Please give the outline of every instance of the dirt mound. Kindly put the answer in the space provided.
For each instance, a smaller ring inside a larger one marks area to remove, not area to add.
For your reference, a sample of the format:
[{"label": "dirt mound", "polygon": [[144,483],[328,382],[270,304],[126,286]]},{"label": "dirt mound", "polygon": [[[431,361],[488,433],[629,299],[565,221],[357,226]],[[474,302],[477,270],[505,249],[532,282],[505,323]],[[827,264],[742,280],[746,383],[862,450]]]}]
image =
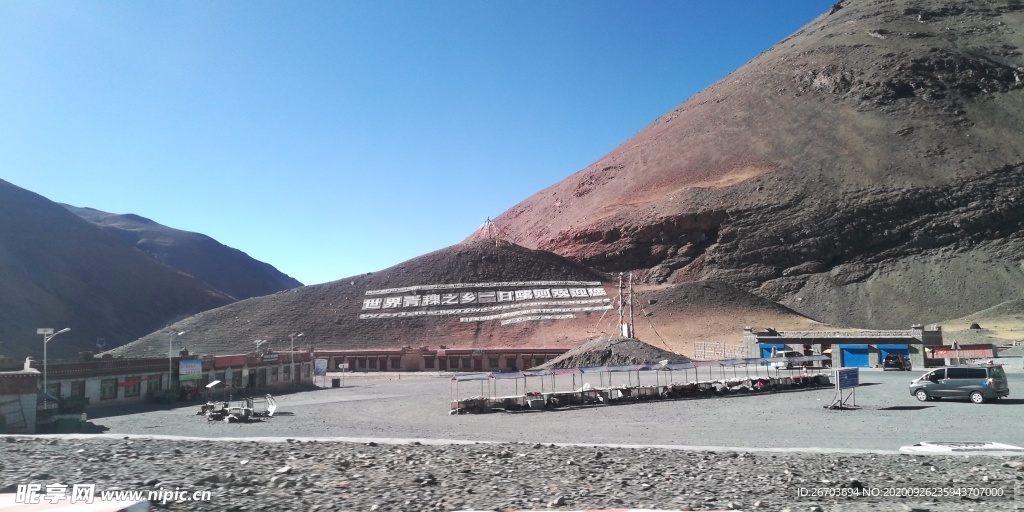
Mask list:
[{"label": "dirt mound", "polygon": [[823,322],[854,327],[896,328],[960,317],[1009,300],[1024,298],[1024,273],[1017,258],[1024,250],[1024,148],[1017,133],[1024,122],[1024,4],[992,0],[961,2],[938,0],[846,0],[726,77],[673,109],[592,165],[523,201],[493,220],[496,226],[524,245],[549,250],[606,272],[636,270],[650,283],[673,283],[710,279],[728,282]]},{"label": "dirt mound", "polygon": [[602,336],[590,340],[558,357],[547,362],[537,367],[538,369],[587,367],[592,366],[613,366],[654,363],[664,360],[668,360],[672,362],[684,362],[690,360],[684,356],[661,349],[636,339],[630,338],[607,336]]}]

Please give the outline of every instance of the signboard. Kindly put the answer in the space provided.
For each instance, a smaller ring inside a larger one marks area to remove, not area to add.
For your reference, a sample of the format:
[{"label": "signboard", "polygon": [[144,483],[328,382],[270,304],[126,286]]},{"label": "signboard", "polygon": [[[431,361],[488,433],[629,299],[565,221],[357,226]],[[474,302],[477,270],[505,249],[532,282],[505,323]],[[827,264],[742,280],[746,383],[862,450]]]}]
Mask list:
[{"label": "signboard", "polygon": [[179,360],[179,381],[199,380],[203,377],[202,366],[202,360]]},{"label": "signboard", "polygon": [[859,384],[859,368],[845,368],[837,370],[837,389],[841,390],[843,389],[856,388]]},{"label": "signboard", "polygon": [[612,310],[611,300],[600,281],[532,281],[528,282],[492,282],[488,283],[424,285],[380,290],[367,290],[363,299],[359,319],[379,319],[433,316],[458,316],[461,323],[499,320],[502,326],[525,321],[566,319],[577,318],[575,313]]},{"label": "signboard", "polygon": [[219,356],[215,357],[214,366],[216,368],[221,368],[233,366],[244,366],[247,362],[247,357],[244,355],[235,355],[233,356]]},{"label": "signboard", "polygon": [[317,358],[314,362],[314,376],[326,376],[328,363],[327,359]]},{"label": "signboard", "polygon": [[274,362],[278,361],[279,357],[279,354],[274,353],[276,354],[265,354],[262,359],[263,362]]},{"label": "signboard", "polygon": [[349,368],[349,364],[347,363],[342,363],[337,366],[338,369],[346,370]]}]

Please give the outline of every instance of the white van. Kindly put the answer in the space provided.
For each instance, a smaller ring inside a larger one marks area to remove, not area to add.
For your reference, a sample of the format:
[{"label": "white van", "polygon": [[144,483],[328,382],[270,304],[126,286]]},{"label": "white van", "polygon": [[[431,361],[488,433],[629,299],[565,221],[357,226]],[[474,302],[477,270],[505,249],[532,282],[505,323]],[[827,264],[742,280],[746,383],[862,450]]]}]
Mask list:
[{"label": "white van", "polygon": [[775,361],[770,364],[771,367],[776,368],[792,369],[796,366],[802,366],[801,364],[792,362],[792,359],[799,358],[805,356],[801,352],[789,350],[791,351],[782,351],[775,354],[774,358],[786,358],[786,360]]}]

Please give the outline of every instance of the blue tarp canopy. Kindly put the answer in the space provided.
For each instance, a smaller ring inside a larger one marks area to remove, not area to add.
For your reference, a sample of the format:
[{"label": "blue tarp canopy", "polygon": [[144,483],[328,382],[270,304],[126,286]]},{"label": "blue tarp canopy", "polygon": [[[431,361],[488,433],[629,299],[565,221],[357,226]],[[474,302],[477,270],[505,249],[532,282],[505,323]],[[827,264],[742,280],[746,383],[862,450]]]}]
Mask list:
[{"label": "blue tarp canopy", "polygon": [[607,366],[604,371],[609,372],[629,372],[643,370],[645,365],[623,365],[621,366]]},{"label": "blue tarp canopy", "polygon": [[522,372],[524,377],[547,376],[552,375],[552,371],[544,369],[542,370],[526,370]]},{"label": "blue tarp canopy", "polygon": [[579,368],[554,368],[549,370],[553,375],[579,374],[581,372]]},{"label": "blue tarp canopy", "polygon": [[710,361],[696,361],[690,362],[696,367],[713,367],[722,366],[721,362],[716,360]]},{"label": "blue tarp canopy", "polygon": [[509,372],[494,372],[489,375],[495,379],[517,379],[525,377],[522,372],[516,371]]},{"label": "blue tarp canopy", "polygon": [[746,359],[742,358],[737,359],[732,359],[720,360],[719,363],[723,366],[735,366],[748,364]]},{"label": "blue tarp canopy", "polygon": [[664,366],[665,369],[672,370],[685,370],[692,369],[696,367],[692,362],[685,362],[683,363],[670,363]]},{"label": "blue tarp canopy", "polygon": [[475,373],[471,374],[467,374],[457,375],[451,379],[460,382],[466,381],[485,380],[489,379],[490,375],[486,373]]}]

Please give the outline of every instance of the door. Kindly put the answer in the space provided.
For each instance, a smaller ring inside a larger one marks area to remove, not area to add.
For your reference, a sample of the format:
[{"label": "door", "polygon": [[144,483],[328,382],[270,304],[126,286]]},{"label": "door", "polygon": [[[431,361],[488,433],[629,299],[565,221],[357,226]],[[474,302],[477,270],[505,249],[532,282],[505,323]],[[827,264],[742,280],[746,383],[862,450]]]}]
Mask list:
[{"label": "door", "polygon": [[869,353],[867,345],[840,345],[840,349],[842,354],[842,367],[860,367],[864,368],[869,367]]},{"label": "door", "polygon": [[949,391],[947,386],[946,371],[945,369],[939,369],[929,373],[928,384],[925,388],[929,396],[938,397],[949,397]]}]

